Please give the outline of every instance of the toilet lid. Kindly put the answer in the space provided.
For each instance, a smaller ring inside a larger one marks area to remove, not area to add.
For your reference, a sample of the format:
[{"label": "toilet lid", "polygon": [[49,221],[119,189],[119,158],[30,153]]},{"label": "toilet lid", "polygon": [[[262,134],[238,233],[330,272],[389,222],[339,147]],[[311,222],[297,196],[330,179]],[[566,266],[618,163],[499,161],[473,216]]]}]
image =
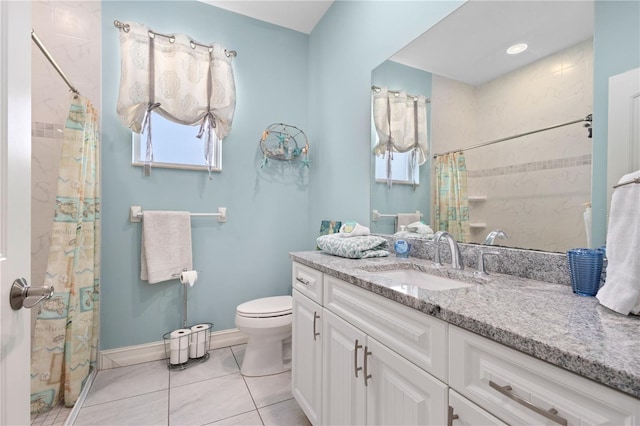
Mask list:
[{"label": "toilet lid", "polygon": [[237,308],[237,313],[240,315],[250,317],[272,317],[290,314],[292,310],[292,296],[277,296],[275,297],[270,297],[253,300],[240,304]]}]

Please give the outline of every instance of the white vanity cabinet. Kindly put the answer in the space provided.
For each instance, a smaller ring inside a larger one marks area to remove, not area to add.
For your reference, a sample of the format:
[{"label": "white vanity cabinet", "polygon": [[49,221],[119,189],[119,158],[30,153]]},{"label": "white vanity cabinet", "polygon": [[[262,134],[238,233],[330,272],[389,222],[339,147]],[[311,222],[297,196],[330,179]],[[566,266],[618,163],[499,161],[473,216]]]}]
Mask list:
[{"label": "white vanity cabinet", "polygon": [[322,330],[322,324],[323,314],[321,306],[298,291],[294,288],[293,293],[292,313],[293,317],[292,328],[292,393],[311,423],[315,425],[323,424],[321,420],[322,383],[322,345],[324,334]]},{"label": "white vanity cabinet", "polygon": [[407,425],[411,424],[484,425],[525,424],[546,425],[640,425],[640,400],[520,352],[329,275],[293,262],[293,395],[314,425]]},{"label": "white vanity cabinet", "polygon": [[[372,424],[389,425],[446,424],[448,386],[425,371],[425,367],[435,372],[443,379],[446,374],[446,323],[430,317],[333,277],[294,262],[293,271],[293,338],[292,393],[313,425],[357,425]],[[322,366],[318,364],[318,350],[321,350]],[[401,350],[391,350],[390,345]]]},{"label": "white vanity cabinet", "polygon": [[307,266],[294,262],[292,269],[292,294],[293,298],[292,307],[292,394],[312,424],[317,425],[324,424],[321,417],[322,403],[322,387],[323,309],[322,305],[323,289],[323,273]]},{"label": "white vanity cabinet", "polygon": [[456,391],[502,420],[510,424],[569,425],[640,425],[640,401],[634,398],[584,378],[460,328],[450,325],[449,329],[450,361],[449,385]]},{"label": "white vanity cabinet", "polygon": [[442,424],[446,423],[447,386],[362,331],[325,309],[323,328],[324,335],[323,366],[324,373],[322,414],[323,424],[332,425],[411,425]]}]

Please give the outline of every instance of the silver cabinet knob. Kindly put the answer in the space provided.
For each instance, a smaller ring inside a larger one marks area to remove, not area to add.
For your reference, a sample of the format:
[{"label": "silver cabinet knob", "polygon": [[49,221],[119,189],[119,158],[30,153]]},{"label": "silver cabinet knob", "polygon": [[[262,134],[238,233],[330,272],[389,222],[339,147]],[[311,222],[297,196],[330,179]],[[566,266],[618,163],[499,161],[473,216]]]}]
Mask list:
[{"label": "silver cabinet knob", "polygon": [[54,292],[54,286],[30,287],[25,278],[18,278],[13,283],[10,292],[10,304],[12,309],[17,310],[21,309],[23,307],[28,308],[32,308],[43,300],[51,298]]}]

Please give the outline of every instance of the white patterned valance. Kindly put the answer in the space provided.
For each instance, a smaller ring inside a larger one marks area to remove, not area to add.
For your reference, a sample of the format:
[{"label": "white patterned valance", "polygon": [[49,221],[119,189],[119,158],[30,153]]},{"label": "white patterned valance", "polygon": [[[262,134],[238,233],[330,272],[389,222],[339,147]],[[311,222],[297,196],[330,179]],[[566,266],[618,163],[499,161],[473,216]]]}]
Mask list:
[{"label": "white patterned valance", "polygon": [[174,122],[187,125],[201,124],[199,137],[205,139],[205,158],[210,167],[214,139],[222,140],[230,132],[236,104],[235,85],[231,60],[222,46],[214,44],[208,48],[194,42],[186,35],[178,34],[167,37],[156,34],[144,25],[128,22],[128,31],[120,31],[121,63],[121,76],[117,108],[120,119],[134,132],[147,134],[147,157],[145,161],[145,175],[153,158],[151,140],[151,112],[153,111]]},{"label": "white patterned valance", "polygon": [[[391,161],[393,152],[407,152],[412,151],[415,165],[421,165],[425,163],[428,155],[426,106],[427,99],[423,96],[409,96],[405,91],[389,91],[385,86],[373,93],[373,117],[378,139],[373,151],[375,155],[380,156],[387,155],[387,161]],[[390,180],[390,164],[387,171]]]}]

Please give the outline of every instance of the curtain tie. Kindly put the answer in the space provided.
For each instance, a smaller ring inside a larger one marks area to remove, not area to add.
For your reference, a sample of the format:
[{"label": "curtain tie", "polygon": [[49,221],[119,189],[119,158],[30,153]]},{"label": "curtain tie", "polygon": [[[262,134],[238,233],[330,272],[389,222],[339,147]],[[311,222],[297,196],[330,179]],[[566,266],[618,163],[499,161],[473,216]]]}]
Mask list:
[{"label": "curtain tie", "polygon": [[208,170],[209,174],[209,180],[212,180],[212,176],[213,150],[213,137],[215,137],[213,130],[216,126],[216,119],[210,109],[205,115],[202,121],[197,137],[201,139],[206,135],[204,143],[204,155]]},{"label": "curtain tie", "polygon": [[143,173],[144,176],[149,176],[151,169],[151,164],[153,161],[152,134],[151,125],[151,119],[152,111],[157,108],[162,104],[159,103],[149,103],[146,110],[143,118],[142,133],[145,133],[147,135],[146,146],[146,152]]},{"label": "curtain tie", "polygon": [[393,150],[392,139],[390,138],[388,143],[387,146],[387,153],[386,170],[387,186],[390,190],[392,187],[392,170]]}]

